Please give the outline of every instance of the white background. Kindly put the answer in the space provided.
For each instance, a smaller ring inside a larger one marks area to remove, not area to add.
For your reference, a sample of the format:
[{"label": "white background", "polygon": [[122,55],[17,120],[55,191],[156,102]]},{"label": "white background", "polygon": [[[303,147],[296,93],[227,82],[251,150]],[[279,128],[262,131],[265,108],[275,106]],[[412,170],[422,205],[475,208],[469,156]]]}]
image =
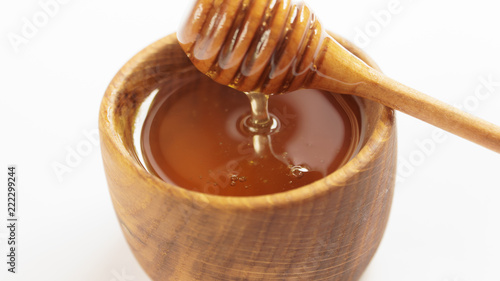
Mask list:
[{"label": "white background", "polygon": [[[6,221],[7,165],[16,164],[18,168],[18,225],[18,275],[7,273],[6,223],[0,223],[0,280],[105,280],[149,280],[130,252],[118,226],[109,196],[101,162],[99,146],[91,142],[95,135],[99,105],[108,83],[123,64],[142,48],[175,30],[191,1],[125,1],[65,0],[49,17],[38,1],[0,1],[0,220]],[[428,144],[435,127],[398,113],[399,157],[399,175],[390,221],[383,241],[362,281],[500,281],[500,155],[448,134],[443,142]],[[308,4],[318,15],[324,26],[361,45],[379,64],[386,74],[406,84],[447,102],[464,106],[469,112],[500,125],[500,21],[498,1],[364,0],[308,0]],[[26,20],[39,25],[19,46],[10,42],[13,35],[21,36]],[[67,159],[77,147],[86,151],[70,164]],[[70,171],[58,176],[54,169],[56,163],[69,166]],[[480,79],[493,80],[493,86],[487,92]],[[387,8],[391,1],[397,6],[396,10]],[[481,100],[474,94],[478,88],[481,94]]]}]

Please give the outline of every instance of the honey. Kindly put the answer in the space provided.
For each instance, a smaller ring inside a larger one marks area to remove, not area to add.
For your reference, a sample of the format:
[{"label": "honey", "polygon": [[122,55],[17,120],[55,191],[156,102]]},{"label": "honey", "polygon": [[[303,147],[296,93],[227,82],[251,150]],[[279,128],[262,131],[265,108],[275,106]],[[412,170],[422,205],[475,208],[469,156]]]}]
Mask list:
[{"label": "honey", "polygon": [[282,95],[274,95],[269,99],[268,112],[269,122],[264,126],[254,123],[260,119],[253,114],[250,101],[251,96],[214,82],[199,72],[192,77],[181,81],[176,81],[174,86],[167,83],[161,85],[146,117],[141,134],[141,147],[145,163],[149,171],[165,181],[190,190],[222,196],[253,196],[277,193],[297,188],[318,180],[333,172],[348,161],[358,149],[362,122],[359,106],[355,97],[307,89],[299,90]]}]

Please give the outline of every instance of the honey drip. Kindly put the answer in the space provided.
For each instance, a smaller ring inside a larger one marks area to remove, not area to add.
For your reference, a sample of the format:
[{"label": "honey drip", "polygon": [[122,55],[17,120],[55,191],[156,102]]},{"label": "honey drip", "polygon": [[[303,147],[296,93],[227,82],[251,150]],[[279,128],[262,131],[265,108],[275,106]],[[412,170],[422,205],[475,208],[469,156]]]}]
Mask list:
[{"label": "honey drip", "polygon": [[269,96],[258,92],[244,92],[248,98],[250,102],[251,110],[251,115],[248,121],[249,129],[253,132],[257,133],[258,132],[266,132],[270,131],[273,124],[273,120],[269,114],[268,105],[269,100]]}]

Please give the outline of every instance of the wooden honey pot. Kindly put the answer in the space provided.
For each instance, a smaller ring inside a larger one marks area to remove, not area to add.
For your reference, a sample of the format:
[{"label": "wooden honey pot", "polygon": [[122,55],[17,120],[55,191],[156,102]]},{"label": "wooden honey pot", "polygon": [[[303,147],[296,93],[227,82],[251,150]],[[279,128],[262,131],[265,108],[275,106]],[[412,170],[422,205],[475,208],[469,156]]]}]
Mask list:
[{"label": "wooden honey pot", "polygon": [[[133,138],[137,112],[143,102],[159,84],[174,87],[186,77],[197,79],[204,75],[197,71],[180,47],[174,33],[150,45],[125,64],[111,82],[102,101],[99,118],[99,126],[104,167],[113,204],[124,235],[139,263],[153,280],[358,280],[373,256],[382,238],[389,215],[395,180],[396,158],[396,131],[393,110],[372,101],[360,99],[360,108],[365,119],[360,137],[360,149],[348,162],[329,175],[310,184],[288,191],[266,195],[237,197],[206,194],[186,189],[166,182],[149,172],[142,164],[135,147]],[[343,46],[375,69],[375,63],[360,50],[339,36],[331,35]]]}]

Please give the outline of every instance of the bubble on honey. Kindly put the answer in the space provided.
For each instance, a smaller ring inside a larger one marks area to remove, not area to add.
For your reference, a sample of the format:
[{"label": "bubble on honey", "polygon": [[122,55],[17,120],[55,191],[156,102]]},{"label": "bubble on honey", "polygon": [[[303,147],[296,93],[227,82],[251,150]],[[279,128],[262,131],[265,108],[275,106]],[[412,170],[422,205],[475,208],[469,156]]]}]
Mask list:
[{"label": "bubble on honey", "polygon": [[[236,182],[242,182],[242,183],[247,181],[247,177],[245,176],[241,176],[241,177],[237,175],[231,175],[230,180],[230,186],[234,186],[238,183]],[[246,185],[245,188],[247,188]]]},{"label": "bubble on honey", "polygon": [[310,168],[305,165],[297,165],[293,166],[290,166],[290,176],[294,178],[298,178],[299,179],[303,177],[305,173],[309,172],[310,170]]},{"label": "bubble on honey", "polygon": [[232,175],[230,179],[231,179],[230,186],[235,186],[237,181],[238,181],[239,177],[236,175]]}]

